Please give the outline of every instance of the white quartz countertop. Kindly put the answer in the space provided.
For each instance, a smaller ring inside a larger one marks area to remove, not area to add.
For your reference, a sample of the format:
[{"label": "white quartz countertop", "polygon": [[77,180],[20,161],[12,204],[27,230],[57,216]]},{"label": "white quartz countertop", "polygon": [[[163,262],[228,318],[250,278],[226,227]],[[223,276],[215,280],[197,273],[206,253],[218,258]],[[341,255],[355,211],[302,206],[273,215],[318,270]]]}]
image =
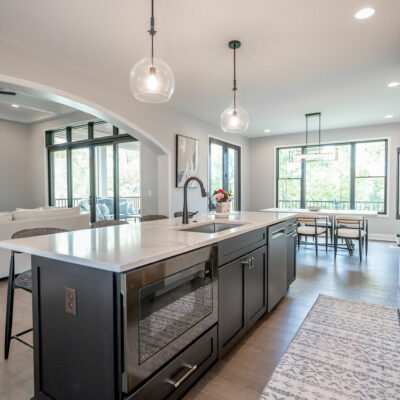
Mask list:
[{"label": "white quartz countertop", "polygon": [[295,208],[271,208],[267,209],[259,210],[263,212],[283,213],[287,213],[306,214],[314,215],[337,216],[343,216],[352,217],[356,216],[361,217],[374,217],[378,216],[378,212],[374,211],[352,210],[337,210],[321,209],[317,211],[311,211],[307,209]]},{"label": "white quartz countertop", "polygon": [[[174,218],[155,221],[76,231],[29,238],[0,241],[0,247],[29,254],[115,272],[123,272],[155,262],[233,237],[253,230],[275,224],[294,217],[294,213],[240,212],[227,218],[216,218],[212,215],[197,215],[190,221],[189,225],[182,225],[181,218]],[[240,226],[216,233],[206,233],[183,231],[178,230],[195,225],[202,225],[210,222],[240,224]]]}]

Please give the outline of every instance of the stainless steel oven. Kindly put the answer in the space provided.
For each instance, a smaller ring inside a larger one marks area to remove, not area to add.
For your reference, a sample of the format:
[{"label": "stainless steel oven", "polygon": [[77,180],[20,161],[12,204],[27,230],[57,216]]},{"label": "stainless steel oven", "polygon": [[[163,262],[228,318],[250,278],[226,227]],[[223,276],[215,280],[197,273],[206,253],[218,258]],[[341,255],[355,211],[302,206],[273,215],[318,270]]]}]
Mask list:
[{"label": "stainless steel oven", "polygon": [[168,259],[121,275],[122,309],[123,362],[122,385],[123,392],[128,393],[144,380],[150,376],[195,339],[217,322],[218,298],[217,269],[217,246],[209,246]]}]

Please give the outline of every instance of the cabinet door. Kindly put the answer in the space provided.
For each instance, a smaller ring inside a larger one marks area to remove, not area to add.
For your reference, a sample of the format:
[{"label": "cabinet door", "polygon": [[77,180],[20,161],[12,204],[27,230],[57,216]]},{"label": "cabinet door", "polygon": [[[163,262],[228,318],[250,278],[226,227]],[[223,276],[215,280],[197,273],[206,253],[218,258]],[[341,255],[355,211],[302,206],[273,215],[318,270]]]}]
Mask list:
[{"label": "cabinet door", "polygon": [[276,224],[278,225],[271,226],[268,231],[268,311],[270,311],[281,299],[285,294],[287,290],[287,245],[286,228],[285,224]]},{"label": "cabinet door", "polygon": [[249,254],[248,256],[251,261],[245,268],[246,272],[245,275],[246,287],[245,285],[246,297],[247,323],[247,330],[267,311],[267,271],[266,248],[265,246]]},{"label": "cabinet door", "polygon": [[294,282],[296,278],[296,256],[297,234],[295,230],[294,232],[290,233],[288,237],[287,238],[287,247],[288,245],[287,252],[288,259],[287,262],[287,276],[288,280],[287,285],[289,289],[290,284]]},{"label": "cabinet door", "polygon": [[219,327],[219,356],[222,356],[238,341],[245,331],[246,327],[245,308],[245,288],[244,265],[242,259],[238,259],[220,268],[218,280],[219,286],[219,317],[218,321]]}]

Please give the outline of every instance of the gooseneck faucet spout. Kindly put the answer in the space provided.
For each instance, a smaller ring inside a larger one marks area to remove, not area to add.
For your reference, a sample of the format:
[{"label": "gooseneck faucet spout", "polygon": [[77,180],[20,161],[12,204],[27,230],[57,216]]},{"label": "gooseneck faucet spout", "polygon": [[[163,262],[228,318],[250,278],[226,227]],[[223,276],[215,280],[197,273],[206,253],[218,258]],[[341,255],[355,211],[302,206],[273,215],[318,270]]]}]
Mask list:
[{"label": "gooseneck faucet spout", "polygon": [[193,180],[197,181],[199,184],[201,191],[202,198],[207,196],[207,194],[202,181],[197,177],[190,177],[185,181],[184,188],[184,197],[183,208],[182,223],[184,224],[188,224],[188,213],[187,196],[187,192],[188,184]]}]

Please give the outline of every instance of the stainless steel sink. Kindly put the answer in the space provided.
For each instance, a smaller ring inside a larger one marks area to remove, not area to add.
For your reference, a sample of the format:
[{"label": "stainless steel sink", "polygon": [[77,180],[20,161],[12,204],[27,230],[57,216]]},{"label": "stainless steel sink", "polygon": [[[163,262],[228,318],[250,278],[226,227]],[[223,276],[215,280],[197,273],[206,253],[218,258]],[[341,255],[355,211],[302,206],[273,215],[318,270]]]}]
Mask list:
[{"label": "stainless steel sink", "polygon": [[234,228],[244,225],[242,224],[238,224],[218,223],[207,223],[209,224],[205,224],[197,226],[185,227],[177,230],[184,231],[196,232],[205,233],[215,233]]}]

